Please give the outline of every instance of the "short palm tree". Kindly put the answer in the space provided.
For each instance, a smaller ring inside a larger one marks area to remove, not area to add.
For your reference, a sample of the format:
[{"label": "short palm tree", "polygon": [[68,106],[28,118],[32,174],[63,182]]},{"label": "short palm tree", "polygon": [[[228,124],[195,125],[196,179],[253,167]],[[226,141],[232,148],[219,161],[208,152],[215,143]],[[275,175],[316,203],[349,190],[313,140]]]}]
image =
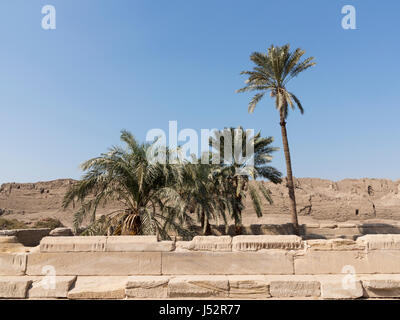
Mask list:
[{"label": "short palm tree", "polygon": [[266,53],[255,52],[249,57],[253,61],[255,65],[251,71],[244,71],[240,73],[248,76],[245,87],[236,91],[239,92],[257,92],[250,101],[248,110],[251,114],[260,100],[269,92],[271,97],[275,99],[275,106],[279,113],[283,144],[287,170],[287,184],[291,206],[292,219],[292,223],[297,234],[299,233],[293,176],[286,126],[286,122],[288,114],[289,106],[294,110],[296,105],[302,114],[304,110],[299,99],[292,93],[287,90],[286,86],[289,81],[307,69],[315,65],[314,58],[310,57],[300,61],[305,52],[299,48],[291,53],[289,44],[281,47],[272,45]]},{"label": "short palm tree", "polygon": [[[259,190],[269,203],[273,203],[270,191],[265,187],[262,181],[258,186],[258,190],[249,184],[249,179],[267,179],[274,183],[280,183],[282,174],[276,169],[270,165],[272,158],[272,153],[280,149],[272,147],[273,137],[262,137],[260,132],[252,136],[245,130],[241,127],[235,128],[230,127],[220,131],[215,131],[209,142],[211,147],[219,146],[219,150],[213,151],[218,155],[220,160],[222,183],[225,187],[225,195],[229,201],[228,210],[234,220],[237,234],[241,234],[242,211],[244,207],[243,202],[247,190],[249,191],[253,206],[258,217],[262,217],[261,201],[259,195]],[[229,149],[234,157],[225,158],[225,147],[226,143],[231,143]],[[253,155],[247,155],[246,153],[248,144],[252,146]],[[241,145],[240,150],[235,150],[235,146]],[[227,141],[226,137],[230,137]]]},{"label": "short palm tree", "polygon": [[[74,216],[74,225],[76,229],[80,227],[85,217],[90,216],[91,225],[86,230],[88,234],[101,234],[107,231],[108,234],[116,235],[155,234],[168,239],[168,229],[174,229],[180,233],[187,232],[181,227],[185,218],[179,207],[179,195],[175,189],[181,178],[181,167],[158,162],[152,163],[147,156],[147,151],[153,146],[149,144],[139,144],[129,132],[122,131],[121,140],[126,144],[126,148],[114,147],[107,153],[89,160],[82,164],[82,169],[86,172],[82,180],[72,186],[65,195],[63,202],[64,209],[76,201],[80,202],[81,206]],[[108,201],[118,201],[124,208],[96,220],[96,208]]]},{"label": "short palm tree", "polygon": [[185,206],[184,211],[197,215],[197,219],[201,226],[203,235],[211,235],[211,230],[210,221],[214,220],[218,222],[221,218],[227,227],[227,221],[225,211],[227,204],[227,199],[224,194],[221,181],[218,176],[220,165],[204,164],[198,159],[196,163],[186,162],[183,166],[183,176],[182,183],[179,188],[180,196]]}]

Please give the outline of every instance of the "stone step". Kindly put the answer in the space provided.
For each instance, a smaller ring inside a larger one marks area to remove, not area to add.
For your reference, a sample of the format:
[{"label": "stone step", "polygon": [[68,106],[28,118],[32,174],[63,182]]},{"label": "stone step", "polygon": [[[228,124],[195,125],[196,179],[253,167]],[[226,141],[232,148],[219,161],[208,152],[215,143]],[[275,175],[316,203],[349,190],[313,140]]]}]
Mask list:
[{"label": "stone step", "polygon": [[0,276],[0,299],[66,299],[208,299],[318,299],[353,299],[400,298],[400,274],[358,275],[351,277],[345,274],[335,275],[257,275],[253,276],[233,275],[228,276],[218,275],[154,276],[80,276],[76,277],[54,276],[33,277],[29,276]]}]

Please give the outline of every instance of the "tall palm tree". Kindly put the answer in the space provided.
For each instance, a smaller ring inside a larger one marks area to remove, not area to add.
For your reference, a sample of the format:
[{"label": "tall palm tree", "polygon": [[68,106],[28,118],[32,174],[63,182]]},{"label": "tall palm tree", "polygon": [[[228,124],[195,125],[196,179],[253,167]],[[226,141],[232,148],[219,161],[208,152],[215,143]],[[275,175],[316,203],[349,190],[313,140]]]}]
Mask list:
[{"label": "tall palm tree", "polygon": [[[114,147],[107,153],[89,160],[82,164],[82,169],[86,172],[82,179],[68,190],[63,200],[64,209],[76,201],[81,202],[81,207],[74,215],[74,225],[76,229],[80,227],[85,217],[90,216],[91,224],[87,230],[86,234],[104,233],[106,229],[109,234],[118,235],[155,234],[168,239],[168,229],[174,229],[180,233],[186,232],[182,227],[185,217],[179,207],[180,199],[175,187],[181,181],[181,167],[177,166],[149,161],[147,152],[153,144],[139,144],[130,132],[122,131],[121,140],[126,144],[126,148]],[[124,207],[96,221],[96,210],[98,206],[108,201],[118,201]]]},{"label": "tall palm tree", "polygon": [[[266,188],[262,181],[258,186],[258,190],[249,184],[249,180],[261,178],[266,179],[274,183],[280,183],[282,174],[276,169],[269,165],[272,159],[272,153],[278,150],[279,148],[272,147],[273,137],[262,137],[260,132],[252,136],[240,126],[237,128],[226,128],[223,130],[215,131],[209,142],[210,146],[219,157],[220,161],[221,171],[219,176],[222,177],[222,183],[225,187],[225,195],[229,202],[228,210],[235,222],[235,227],[237,235],[241,233],[241,214],[244,207],[243,202],[245,196],[245,192],[248,190],[255,210],[258,217],[262,217],[261,201],[259,195],[259,191],[269,203],[273,203],[270,191]],[[225,149],[227,143],[231,144],[229,148],[231,154],[236,153],[229,159],[225,159]],[[252,146],[253,155],[247,154],[247,145]],[[240,145],[240,150],[234,150]],[[215,149],[219,144],[219,150]]]},{"label": "tall palm tree", "polygon": [[290,47],[288,44],[281,47],[272,45],[266,53],[255,52],[249,57],[255,65],[251,71],[243,71],[241,74],[249,75],[245,87],[236,91],[243,92],[255,91],[257,92],[250,101],[248,109],[249,113],[252,113],[257,105],[267,92],[270,92],[270,96],[275,99],[275,105],[280,117],[280,122],[287,172],[287,184],[291,207],[292,223],[297,234],[299,233],[293,176],[286,126],[286,122],[288,114],[289,106],[294,110],[296,105],[303,115],[304,110],[299,99],[292,93],[287,90],[286,86],[289,81],[305,70],[315,65],[314,58],[310,57],[300,61],[305,52],[299,48],[292,52],[290,51]]}]

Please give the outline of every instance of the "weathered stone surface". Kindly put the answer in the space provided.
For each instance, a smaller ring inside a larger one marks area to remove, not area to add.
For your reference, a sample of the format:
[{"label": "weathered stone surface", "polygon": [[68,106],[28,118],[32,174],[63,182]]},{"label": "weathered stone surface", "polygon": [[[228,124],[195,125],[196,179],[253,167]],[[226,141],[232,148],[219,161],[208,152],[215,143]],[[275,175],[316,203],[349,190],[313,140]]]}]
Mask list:
[{"label": "weathered stone surface", "polygon": [[53,277],[49,276],[44,277],[37,277],[33,280],[32,285],[28,292],[28,297],[33,299],[44,298],[67,298],[68,292],[74,284],[76,280],[77,276],[55,276]]},{"label": "weathered stone surface", "polygon": [[225,276],[215,276],[211,277],[205,276],[189,276],[185,277],[177,277],[170,280],[168,286],[168,295],[170,298],[193,297],[227,297],[229,289],[228,278]]},{"label": "weathered stone surface", "polygon": [[365,250],[366,246],[363,244],[350,239],[343,239],[340,238],[336,239],[331,239],[327,241],[332,244],[332,250],[342,251],[349,250],[357,250],[361,251]]},{"label": "weathered stone surface", "polygon": [[297,277],[287,277],[287,279],[284,279],[270,282],[270,292],[271,296],[276,297],[320,297],[320,282],[312,278],[304,279]]},{"label": "weathered stone surface", "polygon": [[32,282],[32,281],[28,279],[25,277],[7,277],[1,276],[0,279],[0,298],[17,299],[21,299],[26,298],[27,294],[27,291]]},{"label": "weathered stone surface", "polygon": [[363,251],[367,247],[363,244],[350,239],[336,238],[338,239],[320,240],[322,239],[309,240],[305,241],[305,245],[311,250],[318,251],[332,251],[330,250],[339,251],[347,251],[356,250]]},{"label": "weathered stone surface", "polygon": [[57,275],[73,275],[84,276],[97,275],[101,276],[136,275],[159,275],[161,272],[161,252],[125,252],[121,253],[117,252],[72,252],[68,253],[32,253],[28,255],[27,275],[42,275],[42,268],[47,265],[54,266]]},{"label": "weathered stone surface", "polygon": [[339,228],[357,228],[357,225],[353,223],[340,223],[336,226]]},{"label": "weathered stone surface", "polygon": [[325,280],[321,280],[321,297],[325,299],[354,299],[359,298],[363,296],[363,289],[360,281],[355,279],[351,281],[347,280],[345,275],[339,276],[335,279]]},{"label": "weathered stone surface", "polygon": [[256,251],[264,249],[278,249],[291,250],[298,249],[302,247],[302,242],[300,237],[293,235],[248,235],[244,236],[234,236],[232,243],[232,247],[234,251]]},{"label": "weathered stone surface", "polygon": [[358,238],[357,241],[358,243],[367,245],[368,249],[371,250],[400,250],[400,234],[379,234],[374,235],[366,235]]},{"label": "weathered stone surface", "polygon": [[16,236],[18,230],[14,229],[15,230],[0,230],[0,236]]},{"label": "weathered stone surface", "polygon": [[265,276],[237,276],[228,276],[229,286],[229,297],[239,299],[261,299],[270,297],[269,284],[265,277]]},{"label": "weathered stone surface", "polygon": [[7,244],[0,244],[0,253],[22,253],[27,252],[30,250],[26,247],[25,247],[20,243],[9,243]]},{"label": "weathered stone surface", "polygon": [[0,236],[0,253],[23,253],[27,251],[28,249],[18,242],[18,240],[16,236]]},{"label": "weathered stone surface", "polygon": [[306,225],[305,223],[305,228],[313,228],[311,229],[315,228],[319,228],[320,226],[320,224],[318,223],[307,223]]},{"label": "weathered stone surface", "polygon": [[229,236],[195,236],[191,242],[189,246],[190,251],[191,250],[198,251],[231,251],[232,249],[232,238]]},{"label": "weathered stone surface", "polygon": [[40,245],[39,245],[35,247],[29,247],[29,253],[40,253]]},{"label": "weathered stone surface", "polygon": [[126,296],[129,298],[139,298],[137,299],[146,298],[168,298],[168,283],[171,277],[165,276],[132,276],[128,278],[126,289]]},{"label": "weathered stone surface", "polygon": [[306,246],[308,250],[323,251],[328,251],[332,250],[332,243],[326,240],[319,239],[316,239],[312,240],[308,240],[304,241],[304,246]]},{"label": "weathered stone surface", "polygon": [[74,288],[68,292],[68,299],[121,299],[125,298],[125,290],[127,279],[127,277],[98,277],[92,276],[90,277],[78,277]]},{"label": "weathered stone surface", "polygon": [[22,275],[25,273],[26,267],[26,263],[27,255],[25,254],[20,254],[0,253],[0,275]]},{"label": "weathered stone surface", "polygon": [[71,228],[67,228],[61,227],[63,228],[56,228],[51,231],[50,230],[49,236],[73,236],[73,233]]},{"label": "weathered stone surface", "polygon": [[308,251],[307,253],[301,256],[296,256],[294,260],[294,264],[295,274],[338,274],[342,273],[343,267],[347,265],[358,266],[365,264],[366,256],[362,261],[360,260],[357,252],[345,251],[340,253],[333,251]]},{"label": "weathered stone surface", "polygon": [[193,242],[189,241],[176,241],[175,244],[175,251],[178,252],[186,252],[190,251],[191,243]]},{"label": "weathered stone surface", "polygon": [[275,274],[293,274],[293,256],[286,251],[278,250],[271,250],[263,252],[176,252],[162,252],[162,274],[167,275],[199,275],[203,274],[218,275],[239,275],[243,274],[252,275]]},{"label": "weathered stone surface", "polygon": [[151,252],[170,251],[174,250],[175,246],[173,241],[162,241],[158,242],[156,236],[114,236],[110,237],[107,237],[106,250],[108,252]]},{"label": "weathered stone surface", "polygon": [[103,236],[80,236],[72,237],[67,236],[67,237],[44,237],[40,243],[40,251],[43,252],[94,252],[105,251],[106,245],[107,237]]},{"label": "weathered stone surface", "polygon": [[16,236],[0,236],[0,244],[9,243],[18,243],[18,240]]},{"label": "weathered stone surface", "polygon": [[367,256],[368,262],[368,266],[365,271],[362,268],[359,272],[357,269],[357,273],[374,273],[389,274],[391,273],[396,274],[400,274],[400,250],[375,250],[368,253]]},{"label": "weathered stone surface", "polygon": [[364,289],[364,296],[372,298],[381,298],[400,297],[400,275],[374,275],[367,277],[363,277],[362,282]]},{"label": "weathered stone surface", "polygon": [[303,255],[299,255],[295,257],[294,264],[295,274],[341,274],[343,269],[349,266],[354,269],[356,274],[389,273],[400,273],[400,250],[382,250],[384,251],[375,250],[367,253],[354,250],[352,251],[310,251]]},{"label": "weathered stone surface", "polygon": [[333,223],[321,223],[320,226],[320,228],[328,228],[330,229],[337,228],[337,224]]}]

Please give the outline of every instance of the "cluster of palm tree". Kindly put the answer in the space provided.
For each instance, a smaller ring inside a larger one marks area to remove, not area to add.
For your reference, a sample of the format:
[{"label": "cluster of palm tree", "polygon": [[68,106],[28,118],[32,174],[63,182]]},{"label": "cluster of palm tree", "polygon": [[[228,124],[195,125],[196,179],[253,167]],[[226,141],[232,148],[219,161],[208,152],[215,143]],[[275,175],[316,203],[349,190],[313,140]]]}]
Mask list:
[{"label": "cluster of palm tree", "polygon": [[[281,182],[281,173],[270,165],[272,153],[278,149],[271,147],[273,137],[262,138],[260,133],[250,137],[245,130],[239,127],[241,134],[238,138],[243,144],[250,143],[254,146],[253,166],[247,166],[245,162],[238,164],[233,157],[230,162],[223,157],[224,153],[218,154],[225,147],[224,132],[235,134],[235,128],[216,131],[210,141],[210,148],[219,139],[220,149],[209,152],[210,159],[217,154],[220,159],[219,163],[202,163],[201,159],[183,159],[173,163],[148,160],[148,152],[156,143],[139,143],[128,131],[122,131],[121,140],[126,144],[125,148],[113,147],[106,153],[85,162],[81,166],[85,173],[82,179],[72,186],[64,196],[63,207],[78,203],[79,207],[74,216],[74,225],[77,230],[81,228],[83,222],[89,222],[82,234],[91,235],[107,234],[114,235],[154,234],[166,240],[172,233],[188,238],[193,236],[195,224],[201,224],[202,234],[211,235],[211,220],[218,224],[223,224],[228,228],[229,220],[233,220],[236,228],[236,232],[241,233],[241,214],[244,207],[244,200],[248,189],[258,216],[262,215],[260,194],[272,203],[271,193],[262,183],[257,188],[248,184],[250,179],[264,178],[276,183]],[[99,206],[103,206],[110,201],[119,201],[121,209],[96,219],[96,211]]]},{"label": "cluster of palm tree", "polygon": [[[139,144],[129,132],[123,131],[120,139],[127,145],[125,149],[114,147],[107,153],[83,163],[82,168],[86,172],[82,180],[70,188],[63,201],[64,208],[77,201],[81,204],[75,215],[74,224],[76,228],[80,227],[85,217],[89,217],[90,225],[85,229],[84,234],[111,234],[115,235],[144,234],[156,234],[163,238],[168,238],[172,231],[184,236],[190,236],[190,227],[197,223],[201,225],[203,234],[211,234],[210,221],[223,221],[227,228],[229,219],[234,221],[237,233],[241,233],[242,212],[246,193],[250,195],[253,205],[258,216],[262,216],[261,196],[271,203],[271,193],[262,182],[256,185],[250,185],[249,180],[261,178],[277,183],[281,183],[281,173],[269,165],[272,153],[277,150],[271,146],[272,137],[262,138],[259,133],[250,138],[242,128],[238,143],[246,146],[249,138],[254,147],[253,165],[249,165],[245,162],[233,161],[224,157],[224,147],[237,142],[225,140],[225,132],[233,133],[235,128],[228,128],[216,133],[210,140],[210,146],[215,146],[220,141],[220,149],[214,150],[220,158],[219,163],[203,164],[199,161],[182,160],[175,164],[148,161],[146,155],[152,144]],[[248,110],[251,114],[259,102],[269,93],[271,98],[275,99],[275,105],[279,115],[287,172],[286,182],[290,199],[292,222],[296,234],[299,234],[293,175],[286,126],[289,108],[293,109],[298,108],[302,114],[304,110],[299,98],[287,89],[287,83],[302,72],[315,65],[312,57],[301,60],[305,52],[299,48],[291,52],[289,44],[282,46],[271,46],[266,53],[255,52],[249,57],[255,65],[251,71],[243,71],[242,74],[247,75],[246,86],[236,92],[257,92],[250,101]],[[120,201],[123,208],[96,220],[96,209],[108,201]]]}]

